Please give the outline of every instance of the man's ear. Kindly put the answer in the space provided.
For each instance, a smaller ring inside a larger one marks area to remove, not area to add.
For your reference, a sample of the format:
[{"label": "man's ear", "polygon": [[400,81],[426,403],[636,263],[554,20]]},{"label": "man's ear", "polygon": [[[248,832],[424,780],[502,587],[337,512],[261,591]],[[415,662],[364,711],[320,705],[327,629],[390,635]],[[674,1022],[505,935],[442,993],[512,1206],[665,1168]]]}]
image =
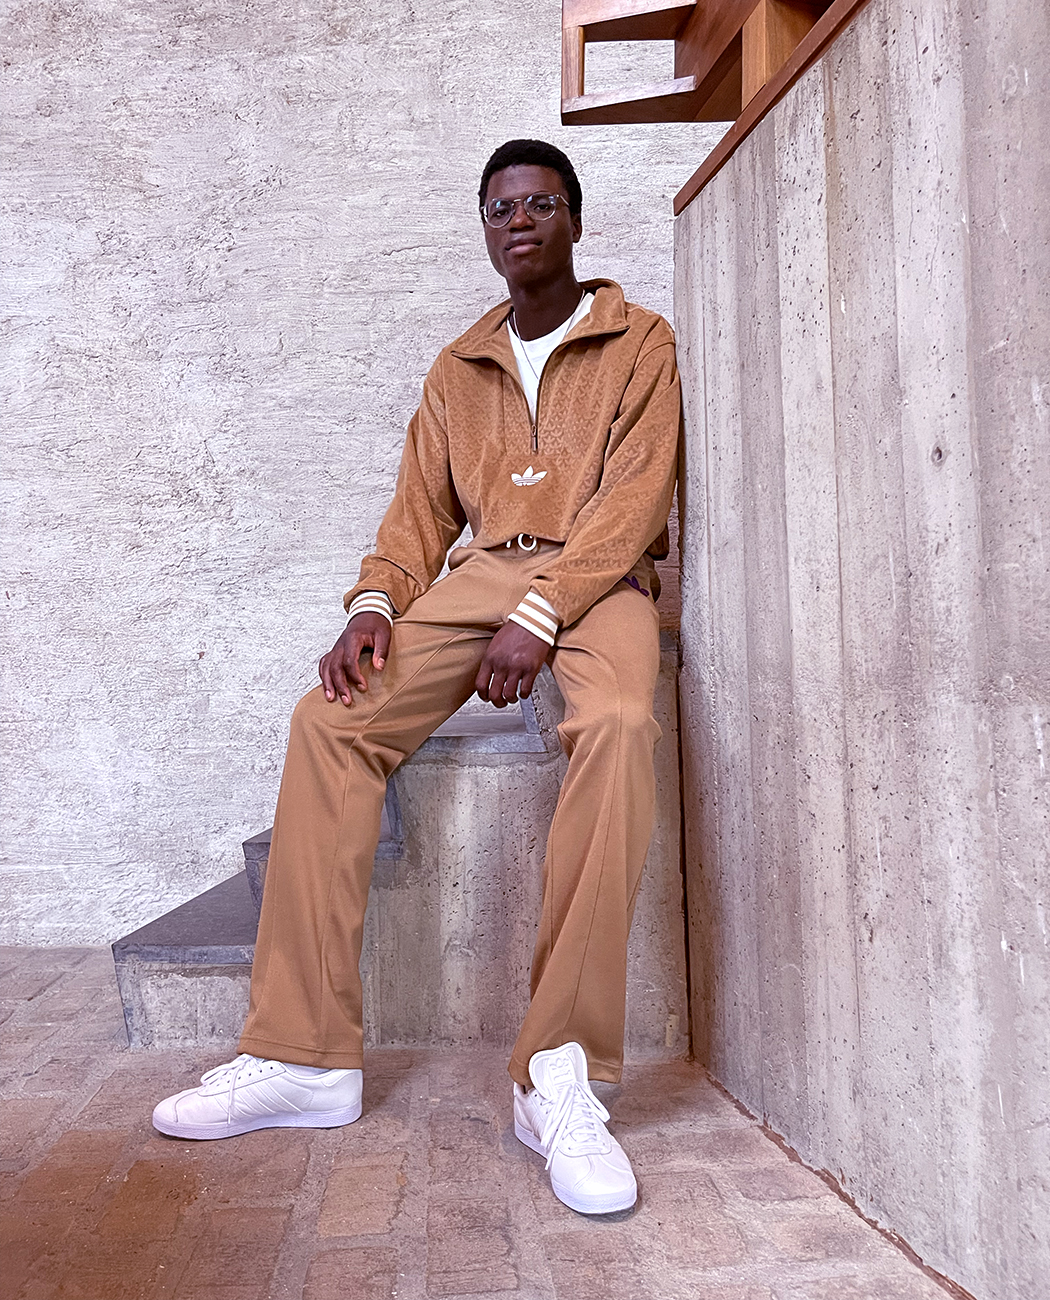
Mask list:
[{"label": "man's ear", "polygon": [[572,217],[573,242],[576,243],[580,241],[583,231],[582,218],[579,214]]}]

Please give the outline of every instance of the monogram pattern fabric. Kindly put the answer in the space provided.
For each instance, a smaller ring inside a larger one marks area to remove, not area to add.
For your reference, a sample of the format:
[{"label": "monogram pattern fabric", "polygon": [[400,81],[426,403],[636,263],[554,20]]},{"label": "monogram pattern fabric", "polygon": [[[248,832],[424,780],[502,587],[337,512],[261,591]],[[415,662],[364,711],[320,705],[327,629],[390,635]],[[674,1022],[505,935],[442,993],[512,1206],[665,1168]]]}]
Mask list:
[{"label": "monogram pattern fabric", "polygon": [[[426,379],[421,404],[409,425],[395,495],[379,529],[375,551],[363,559],[359,583],[345,596],[346,607],[362,591],[385,591],[401,614],[437,577],[449,548],[469,522],[476,547],[493,548],[522,533],[564,544],[535,579],[531,589],[556,610],[563,627],[573,622],[630,571],[646,551],[659,558],[667,553],[666,525],[673,497],[682,405],[672,329],[661,316],[626,301],[618,284],[601,279],[583,285],[596,296],[591,310],[569,333],[547,362],[538,398],[535,448],[532,423],[505,325],[511,304],[502,302],[439,354]],[[530,488],[522,492],[515,482],[527,468]]]}]

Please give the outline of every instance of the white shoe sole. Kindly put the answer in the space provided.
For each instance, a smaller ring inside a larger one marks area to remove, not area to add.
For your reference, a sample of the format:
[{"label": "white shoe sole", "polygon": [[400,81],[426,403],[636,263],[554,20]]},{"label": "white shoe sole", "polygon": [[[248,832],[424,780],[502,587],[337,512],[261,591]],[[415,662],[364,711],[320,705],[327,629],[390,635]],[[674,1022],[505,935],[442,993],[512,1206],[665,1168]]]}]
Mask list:
[{"label": "white shoe sole", "polygon": [[[571,1209],[584,1214],[609,1214],[633,1208],[637,1200],[637,1184],[623,1192],[591,1196],[585,1196],[560,1186],[551,1177],[551,1187],[556,1197]],[[546,1158],[546,1154],[539,1140],[532,1131],[515,1120],[514,1127],[516,1137],[531,1150]]]},{"label": "white shoe sole", "polygon": [[277,1127],[308,1128],[328,1128],[344,1126],[357,1120],[362,1112],[362,1101],[353,1105],[336,1111],[293,1113],[253,1117],[242,1120],[212,1125],[198,1125],[167,1121],[153,1116],[153,1125],[157,1130],[169,1136],[198,1140],[220,1139],[235,1136],[262,1129]]}]

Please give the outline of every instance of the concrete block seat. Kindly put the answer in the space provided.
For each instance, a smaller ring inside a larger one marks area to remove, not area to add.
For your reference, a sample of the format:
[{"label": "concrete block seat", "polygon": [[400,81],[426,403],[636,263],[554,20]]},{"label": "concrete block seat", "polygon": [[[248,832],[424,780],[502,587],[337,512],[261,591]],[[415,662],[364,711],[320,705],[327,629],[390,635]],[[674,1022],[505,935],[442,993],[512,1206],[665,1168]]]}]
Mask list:
[{"label": "concrete block seat", "polygon": [[[545,840],[565,765],[555,729],[565,709],[553,678],[545,668],[532,699],[500,713],[472,699],[395,772],[388,789],[366,920],[363,959],[366,1043],[373,1046],[510,1046],[527,1003],[531,954],[540,906]],[[181,1045],[233,1047],[246,1011],[249,978],[270,837],[268,829],[244,841],[245,870],[112,944],[130,1046],[168,1048]],[[676,685],[677,643],[666,639],[656,711],[665,737],[657,749],[658,819],[632,933],[628,1004],[628,1050],[635,1056],[683,1056],[687,1047],[684,922],[680,861]]]}]

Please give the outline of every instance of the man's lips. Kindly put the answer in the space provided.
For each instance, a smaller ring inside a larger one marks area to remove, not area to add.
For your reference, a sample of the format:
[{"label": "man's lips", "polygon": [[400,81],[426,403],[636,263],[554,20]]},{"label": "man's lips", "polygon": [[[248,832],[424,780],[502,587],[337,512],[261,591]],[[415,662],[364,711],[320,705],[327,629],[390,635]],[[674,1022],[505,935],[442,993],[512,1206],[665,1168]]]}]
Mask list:
[{"label": "man's lips", "polygon": [[537,248],[541,246],[543,240],[536,238],[523,238],[511,241],[505,246],[505,251],[510,252],[527,249]]}]

